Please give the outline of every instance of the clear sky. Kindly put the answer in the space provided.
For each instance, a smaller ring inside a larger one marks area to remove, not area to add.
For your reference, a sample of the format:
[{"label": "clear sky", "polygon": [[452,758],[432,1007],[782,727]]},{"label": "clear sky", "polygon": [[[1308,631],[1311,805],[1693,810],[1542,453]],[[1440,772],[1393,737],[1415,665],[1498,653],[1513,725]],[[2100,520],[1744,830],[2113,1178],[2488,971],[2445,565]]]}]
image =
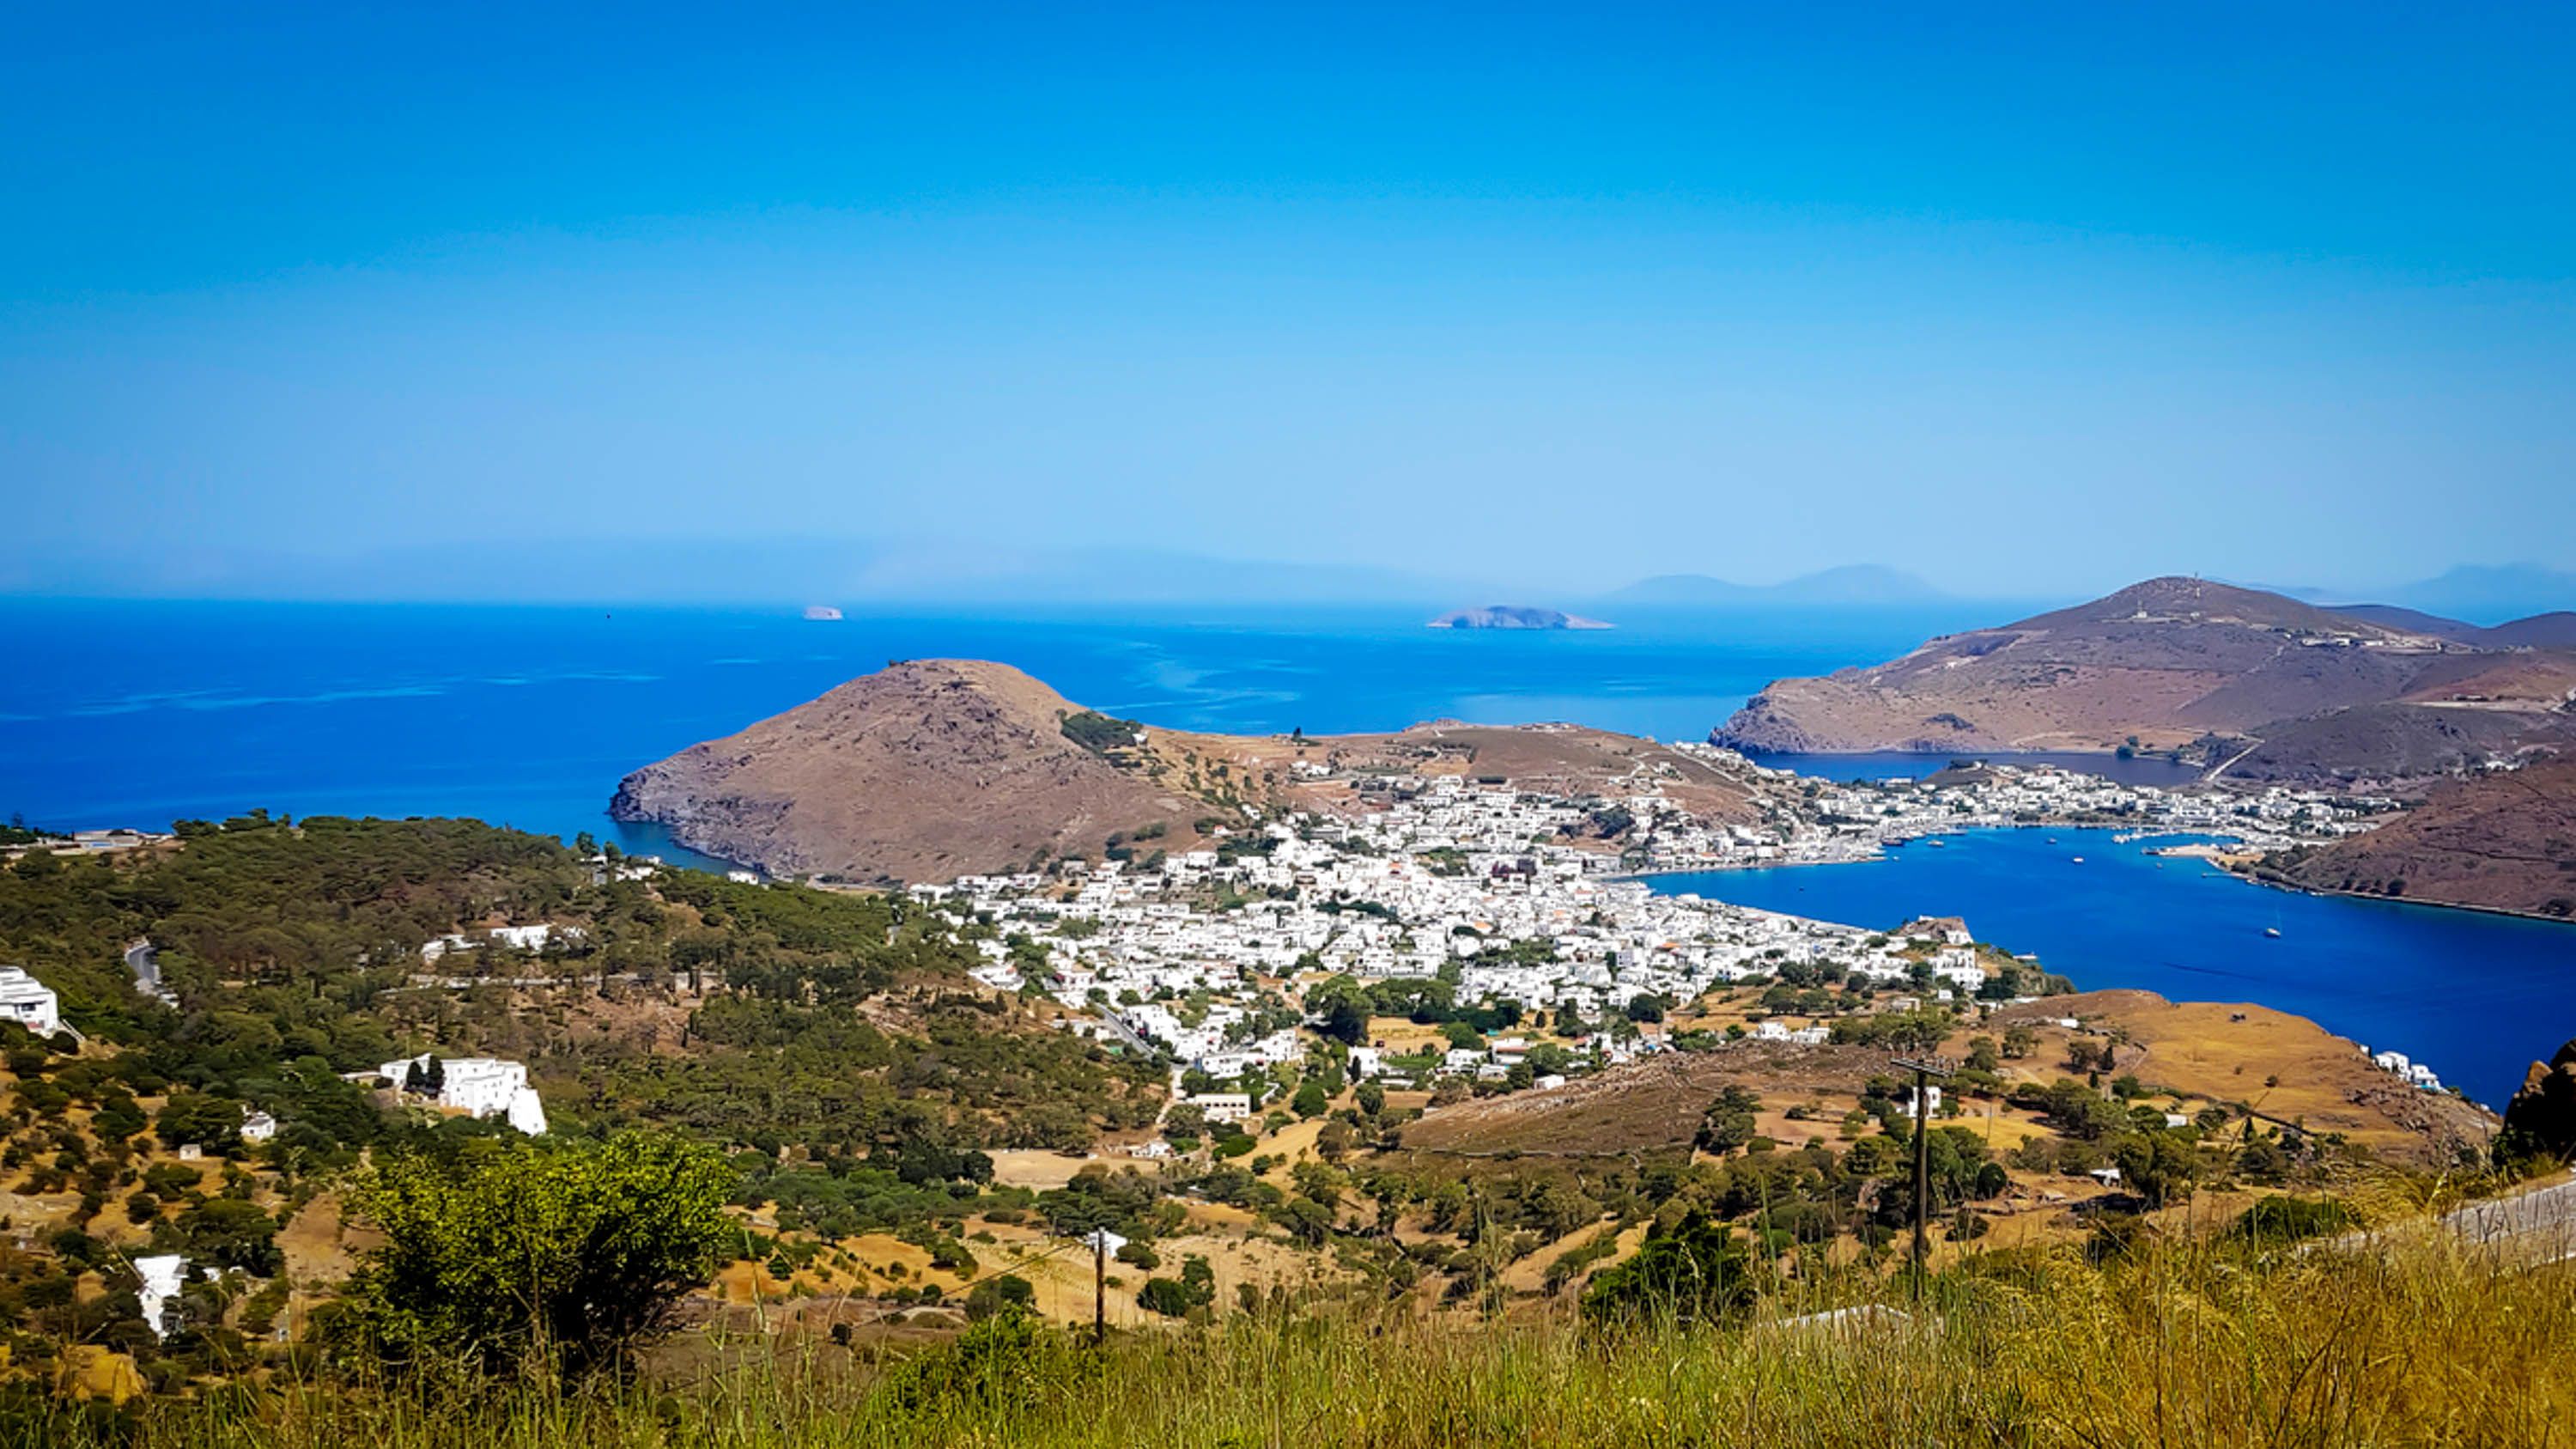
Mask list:
[{"label": "clear sky", "polygon": [[2071,592],[2169,570],[2355,588],[2473,563],[2576,561],[2576,9],[2324,5],[1747,6],[972,8],[12,7],[0,43],[0,589],[60,588],[74,566],[138,588],[283,557],[348,561],[434,545],[859,539],[932,552],[1129,548],[1593,587],[1679,570],[1761,582],[1839,563],[1893,563],[1959,590]]}]

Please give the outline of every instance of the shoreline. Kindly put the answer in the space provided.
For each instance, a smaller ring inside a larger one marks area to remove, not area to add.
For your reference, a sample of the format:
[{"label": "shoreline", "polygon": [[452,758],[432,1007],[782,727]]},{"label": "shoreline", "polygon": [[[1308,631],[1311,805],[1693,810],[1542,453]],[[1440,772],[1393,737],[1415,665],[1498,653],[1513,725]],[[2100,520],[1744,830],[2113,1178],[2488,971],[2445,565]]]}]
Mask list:
[{"label": "shoreline", "polygon": [[2213,860],[2226,874],[2248,885],[2322,898],[2336,898],[2434,910],[2467,912],[2556,926],[2576,926],[2576,919],[2514,908],[2358,891],[2307,886],[2290,882],[2263,879],[2242,868]]},{"label": "shoreline", "polygon": [[[2197,859],[2241,883],[2303,895],[2481,914],[2557,926],[2576,926],[2576,919],[2505,907],[2314,887],[2259,878],[2238,862],[2248,857],[2258,862],[2271,852],[2230,850],[2222,846],[2192,843],[2148,852],[2173,858]],[[1891,858],[1884,845],[1878,854],[1844,860],[1782,861],[1629,872],[1603,878],[1609,880],[1649,882],[1668,877],[1813,866],[1879,863]],[[2018,823],[1983,825],[1906,837],[1907,842],[1962,835],[1979,830],[2124,830],[2122,826],[2104,824]],[[2213,835],[2219,832],[2179,830],[2158,833],[2174,835]]]}]

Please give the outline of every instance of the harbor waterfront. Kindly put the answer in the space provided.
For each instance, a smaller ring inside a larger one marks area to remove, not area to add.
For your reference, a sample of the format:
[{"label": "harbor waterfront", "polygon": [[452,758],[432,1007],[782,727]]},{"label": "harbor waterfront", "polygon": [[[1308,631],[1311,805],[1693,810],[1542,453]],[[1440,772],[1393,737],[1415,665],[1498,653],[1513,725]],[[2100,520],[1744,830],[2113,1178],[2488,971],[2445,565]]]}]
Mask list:
[{"label": "harbor waterfront", "polygon": [[2249,885],[2198,859],[2150,854],[2188,837],[2119,840],[2110,828],[1980,828],[1914,842],[1878,858],[1812,868],[1790,865],[1650,876],[1653,890],[1881,929],[1924,915],[1961,915],[1981,940],[2030,955],[2083,989],[2138,988],[2176,999],[2255,1002],[2305,1016],[2374,1050],[2399,1050],[2483,1104],[2501,1106],[2533,1060],[2546,1058],[2565,1036],[2564,1006],[2576,993],[2576,927],[2396,902],[2310,895]]}]

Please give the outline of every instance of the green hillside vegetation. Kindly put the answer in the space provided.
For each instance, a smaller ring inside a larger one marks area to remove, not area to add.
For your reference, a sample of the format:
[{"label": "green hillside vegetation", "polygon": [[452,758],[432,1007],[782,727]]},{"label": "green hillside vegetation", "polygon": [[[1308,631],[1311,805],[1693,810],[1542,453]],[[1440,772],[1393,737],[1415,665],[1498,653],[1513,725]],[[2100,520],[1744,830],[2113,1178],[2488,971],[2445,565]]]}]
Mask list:
[{"label": "green hillside vegetation", "polygon": [[[1172,1442],[1637,1442],[1643,1410],[1559,1416],[1528,1393],[1647,1395],[1632,1348],[1696,1397],[1656,1405],[1661,1436],[1719,1441],[1712,1403],[1765,1425],[1785,1402],[1862,1432],[1956,1437],[1963,1422],[2022,1424],[1973,1443],[2121,1442],[2061,1433],[2029,1364],[2132,1376],[2167,1368],[2049,1339],[2029,1307],[2133,1334],[2146,1308],[2105,1298],[2150,1289],[2285,1371],[2324,1334],[2313,1294],[2361,1291],[2281,1245],[2351,1227],[2361,1183],[2399,1213],[2495,1180],[2469,1162],[2445,1180],[2394,1171],[2343,1140],[2216,1106],[2186,1117],[2109,1065],[2109,1042],[2071,1042],[2064,1077],[2006,1083],[1997,1068],[2033,1050],[2028,1031],[1974,1039],[1950,1100],[2007,1103],[2038,1130],[2005,1144],[1961,1121],[1922,1130],[1943,1332],[1867,1345],[1919,1399],[1854,1418],[1844,1364],[1789,1369],[1777,1396],[1747,1364],[1753,1326],[1807,1309],[1903,1300],[1917,1130],[1894,1078],[1857,1079],[1832,1108],[1731,1083],[1682,1101],[1649,1096],[1575,1151],[1521,1148],[1506,1111],[1483,1143],[1442,1149],[1415,1093],[1351,1079],[1351,1041],[1393,1017],[1447,1040],[1520,1027],[1515,1004],[1456,1001],[1449,982],[1323,984],[1299,1007],[1274,994],[1240,1025],[1263,1034],[1314,1016],[1302,1059],[1184,1087],[1252,1093],[1252,1118],[1222,1127],[1193,1106],[1160,1120],[1164,1070],[1045,1025],[1043,1003],[979,989],[966,975],[995,926],[908,899],[748,884],[682,870],[622,881],[615,861],[468,822],[248,818],[189,829],[179,848],[124,858],[28,859],[0,873],[0,954],[60,988],[68,1020],[86,1035],[8,1052],[5,1181],[41,1214],[0,1257],[0,1424],[246,1437],[249,1420],[308,1444],[598,1437],[610,1442],[1105,1442],[1072,1400],[1113,1380],[1147,1434]],[[394,1105],[366,1079],[381,1062],[421,1051],[527,1061],[555,1128],[534,1144],[499,1126]],[[1128,1237],[1111,1290],[1177,1335],[1089,1349],[1018,1311],[1042,1296],[1029,1261],[1096,1227]],[[1987,1240],[2027,1181],[2115,1167],[2121,1187],[2038,1248]],[[1002,1185],[993,1153],[1071,1148],[1157,1126],[1177,1156]],[[140,1320],[133,1257],[176,1250],[221,1276],[189,1287],[166,1342]],[[297,1225],[327,1207],[368,1228],[331,1275],[288,1284]],[[1836,1019],[1836,1026],[1929,1046],[1975,1023],[1971,1002]],[[68,1409],[53,1385],[99,1368],[102,1348],[153,1393],[116,1409]],[[2517,1292],[2427,1249],[2406,1269],[2448,1302],[2518,1303]],[[1343,1380],[1374,1338],[1397,1337],[1429,1367],[1360,1392]],[[555,927],[542,951],[485,945],[422,961],[424,944],[503,923]],[[724,1311],[719,1272],[761,1306],[752,1342],[679,1326]],[[138,937],[155,941],[174,1006],[135,992],[120,955]],[[906,1314],[963,1306],[975,1329],[926,1355]],[[2222,1189],[2239,1204],[2279,1188],[2227,1235],[2179,1218]],[[2009,1352],[2019,1399],[1938,1384]],[[750,1363],[749,1416],[691,1366]],[[1527,1087],[1528,1062],[1498,1082],[1441,1084],[1454,1101]],[[2212,1389],[2197,1409],[2223,1430],[2252,1410]],[[274,1140],[242,1142],[245,1109],[276,1116]],[[1001,948],[1031,972],[1044,955],[1024,936]],[[2246,1402],[2291,1403],[2306,1389],[2256,1386]],[[865,1336],[834,1314],[873,1299]],[[2453,1406],[2478,1428],[2495,1405],[2463,1397]]]},{"label": "green hillside vegetation", "polygon": [[[0,871],[0,963],[24,966],[59,994],[69,1031],[43,1043],[8,1028],[0,1185],[20,1195],[23,1250],[0,1247],[0,1378],[48,1374],[73,1344],[129,1352],[149,1386],[175,1392],[250,1369],[286,1295],[278,1237],[317,1196],[339,1192],[366,1163],[473,1160],[513,1134],[499,1124],[389,1106],[371,1077],[381,1063],[419,1052],[524,1060],[546,1101],[555,1137],[574,1143],[637,1127],[672,1129],[725,1155],[724,1191],[743,1207],[774,1209],[781,1224],[841,1232],[958,1219],[986,1198],[990,1146],[1085,1146],[1101,1128],[1152,1120],[1161,1078],[970,989],[975,953],[944,918],[915,915],[901,899],[742,884],[683,870],[630,881],[549,839],[464,821],[312,819],[293,824],[257,813],[220,824],[188,823],[177,849],[74,859],[35,853]],[[138,1310],[131,1258],[159,1250],[223,1271],[178,1335],[156,1342]],[[545,950],[456,949],[425,966],[420,948],[446,935],[504,923],[556,926]],[[169,1006],[138,991],[122,954],[138,938],[155,943]],[[274,1138],[245,1144],[240,1129],[252,1109],[276,1118]]]}]

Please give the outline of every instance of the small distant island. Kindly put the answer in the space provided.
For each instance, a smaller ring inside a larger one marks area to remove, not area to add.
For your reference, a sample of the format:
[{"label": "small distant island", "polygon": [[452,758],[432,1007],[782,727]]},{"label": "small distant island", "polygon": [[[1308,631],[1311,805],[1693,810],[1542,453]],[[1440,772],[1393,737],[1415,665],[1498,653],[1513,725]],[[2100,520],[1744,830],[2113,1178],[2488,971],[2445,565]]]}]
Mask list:
[{"label": "small distant island", "polygon": [[1430,621],[1428,627],[1439,629],[1479,630],[1597,630],[1615,627],[1606,622],[1549,609],[1507,605],[1492,606],[1454,611]]}]

